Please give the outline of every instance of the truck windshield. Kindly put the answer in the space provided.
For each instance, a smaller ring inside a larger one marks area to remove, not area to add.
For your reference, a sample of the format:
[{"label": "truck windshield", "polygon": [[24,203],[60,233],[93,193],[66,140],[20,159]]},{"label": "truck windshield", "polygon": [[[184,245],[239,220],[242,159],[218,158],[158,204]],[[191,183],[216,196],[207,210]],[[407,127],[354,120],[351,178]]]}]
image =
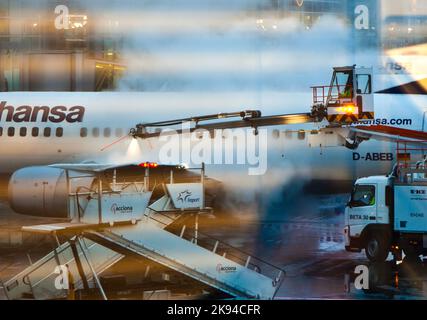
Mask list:
[{"label": "truck windshield", "polygon": [[371,185],[356,185],[353,190],[351,198],[351,205],[355,207],[368,206],[376,205],[375,204],[375,186]]},{"label": "truck windshield", "polygon": [[350,69],[349,71],[337,71],[334,75],[333,81],[332,82],[331,93],[331,97],[338,97],[339,99],[346,98],[352,98],[353,96],[353,88],[352,83],[353,77],[353,73]]}]

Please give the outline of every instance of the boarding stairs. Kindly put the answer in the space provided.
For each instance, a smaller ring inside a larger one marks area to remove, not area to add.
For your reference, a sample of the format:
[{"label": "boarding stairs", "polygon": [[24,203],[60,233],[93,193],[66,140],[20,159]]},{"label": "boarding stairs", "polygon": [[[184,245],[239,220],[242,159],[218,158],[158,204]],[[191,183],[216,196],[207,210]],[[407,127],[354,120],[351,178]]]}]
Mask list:
[{"label": "boarding stairs", "polygon": [[[94,287],[99,279],[97,276],[125,257],[123,255],[109,249],[89,240],[90,239],[79,237],[73,237],[72,239],[60,245],[51,252],[9,280],[3,283],[4,290],[8,299],[33,299],[42,300],[63,299],[68,297],[69,293],[68,286],[71,279],[76,289],[80,288],[87,289]],[[65,266],[68,269],[62,269],[61,266]],[[65,271],[68,270],[69,274]]]},{"label": "boarding stairs", "polygon": [[178,235],[159,227],[158,222],[148,218],[136,226],[111,230],[94,231],[85,234],[89,239],[122,254],[131,254],[141,256],[189,277],[197,281],[235,297],[267,299],[272,299],[279,288],[284,276],[284,271],[263,260],[257,258],[208,235],[198,232],[193,228],[183,225]]},{"label": "boarding stairs", "polygon": [[86,230],[79,235],[60,245],[47,255],[8,281],[4,283],[4,289],[9,299],[21,299],[25,298],[44,299],[57,299],[66,298],[69,294],[68,290],[55,287],[55,282],[59,275],[57,267],[67,265],[76,289],[81,289],[98,287],[106,298],[99,281],[99,275],[126,256],[130,255],[142,257],[187,276],[197,281],[235,297],[270,299],[274,297],[284,277],[284,271],[279,269],[265,261],[256,258],[207,235],[195,232],[194,228],[183,225],[179,234],[172,233],[164,229],[167,223],[161,227],[159,221],[159,214],[151,214],[135,225],[124,226],[115,228]]},{"label": "boarding stairs", "polygon": [[[103,203],[103,207],[97,207],[89,203],[86,207],[91,211],[79,213],[78,220],[64,223],[23,227],[24,231],[49,234],[56,242],[55,249],[3,284],[6,295],[9,299],[72,299],[74,290],[82,290],[98,289],[102,298],[108,299],[100,280],[101,274],[126,256],[132,256],[153,262],[229,295],[235,297],[266,299],[273,299],[284,278],[284,271],[267,262],[253,256],[199,231],[198,224],[200,215],[212,213],[212,209],[203,205],[203,192],[200,184],[171,184],[165,185],[165,195],[148,205],[148,194],[143,191],[102,194],[103,200],[92,196],[89,201]],[[140,199],[138,203],[145,203],[138,219],[135,212],[128,221],[121,216],[114,221],[110,211],[111,204],[122,199]],[[193,201],[193,205],[183,204],[186,200]],[[95,221],[99,211],[99,222]],[[66,241],[61,244],[59,239]]]}]

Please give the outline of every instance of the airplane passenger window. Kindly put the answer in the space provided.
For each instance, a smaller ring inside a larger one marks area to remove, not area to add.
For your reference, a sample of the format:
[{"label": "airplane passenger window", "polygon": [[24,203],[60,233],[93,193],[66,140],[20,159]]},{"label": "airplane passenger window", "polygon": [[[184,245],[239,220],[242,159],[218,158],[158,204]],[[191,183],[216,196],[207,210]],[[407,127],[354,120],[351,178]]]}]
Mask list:
[{"label": "airplane passenger window", "polygon": [[39,133],[39,128],[37,127],[33,127],[32,130],[32,136],[34,137],[38,137]]},{"label": "airplane passenger window", "polygon": [[15,134],[15,128],[13,127],[9,127],[8,130],[8,135],[9,137],[13,137]]},{"label": "airplane passenger window", "polygon": [[63,129],[62,127],[58,127],[57,129],[56,127],[56,137],[62,137],[63,135]]},{"label": "airplane passenger window", "polygon": [[25,137],[27,134],[27,128],[25,127],[21,127],[20,130],[20,135],[21,137]]},{"label": "airplane passenger window", "polygon": [[45,129],[44,127],[44,134],[43,132],[44,137],[50,137],[51,135],[51,129],[50,127],[46,127]]},{"label": "airplane passenger window", "polygon": [[123,135],[123,129],[121,128],[116,128],[115,132],[115,136],[118,137],[122,137]]},{"label": "airplane passenger window", "polygon": [[105,128],[104,131],[104,137],[110,137],[111,135],[111,129],[109,128]]},{"label": "airplane passenger window", "polygon": [[85,128],[81,128],[80,132],[80,136],[83,137],[87,137],[88,132],[87,128],[83,127]]},{"label": "airplane passenger window", "polygon": [[99,137],[100,132],[99,128],[93,128],[92,133],[93,136],[95,137]]}]

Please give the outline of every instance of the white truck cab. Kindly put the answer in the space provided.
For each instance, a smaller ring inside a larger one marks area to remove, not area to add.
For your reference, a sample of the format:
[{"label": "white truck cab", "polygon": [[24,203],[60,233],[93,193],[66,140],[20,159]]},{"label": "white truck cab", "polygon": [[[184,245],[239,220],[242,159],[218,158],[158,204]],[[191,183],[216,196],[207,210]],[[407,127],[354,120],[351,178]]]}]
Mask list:
[{"label": "white truck cab", "polygon": [[402,250],[409,259],[414,259],[426,252],[427,242],[427,178],[425,166],[420,166],[418,162],[414,168],[408,165],[398,166],[394,173],[388,176],[373,176],[358,179],[355,184],[349,201],[345,210],[345,226],[344,231],[346,251],[360,251],[364,249],[369,261],[384,261],[391,251],[396,260],[400,260]]},{"label": "white truck cab", "polygon": [[[391,232],[390,227],[390,206],[389,202],[390,192],[393,182],[393,177],[383,176],[372,176],[358,179],[355,184],[349,201],[345,209],[345,227],[344,231],[346,251],[360,251],[364,248],[367,256],[370,260],[385,259],[387,255],[382,247],[385,245],[383,239]],[[381,248],[382,252],[379,252]]]}]

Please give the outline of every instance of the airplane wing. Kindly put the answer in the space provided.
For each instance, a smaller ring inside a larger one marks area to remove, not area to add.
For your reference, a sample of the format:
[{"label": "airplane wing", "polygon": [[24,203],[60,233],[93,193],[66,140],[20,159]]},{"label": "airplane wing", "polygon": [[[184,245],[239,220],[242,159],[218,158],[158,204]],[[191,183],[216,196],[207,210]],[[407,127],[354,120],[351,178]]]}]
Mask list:
[{"label": "airplane wing", "polygon": [[111,169],[124,167],[131,166],[137,166],[140,164],[132,163],[126,163],[118,165],[116,164],[111,164],[91,163],[66,163],[62,164],[53,164],[48,166],[50,167],[59,169],[70,170],[78,171],[91,172],[100,172]]},{"label": "airplane wing", "polygon": [[114,164],[92,163],[67,163],[53,164],[48,166],[50,167],[60,169],[75,171],[86,172],[90,172],[94,173],[101,172],[112,169],[118,169],[128,167],[141,167],[146,168],[144,167],[154,168],[159,166],[166,167],[176,167],[179,165],[164,165],[160,163],[148,162],[137,163],[133,162],[127,162],[129,163]]},{"label": "airplane wing", "polygon": [[363,140],[372,139],[383,141],[393,142],[406,143],[413,145],[427,145],[427,132],[400,128],[382,125],[374,125],[364,126],[360,126],[350,127],[350,132],[356,137]]}]

